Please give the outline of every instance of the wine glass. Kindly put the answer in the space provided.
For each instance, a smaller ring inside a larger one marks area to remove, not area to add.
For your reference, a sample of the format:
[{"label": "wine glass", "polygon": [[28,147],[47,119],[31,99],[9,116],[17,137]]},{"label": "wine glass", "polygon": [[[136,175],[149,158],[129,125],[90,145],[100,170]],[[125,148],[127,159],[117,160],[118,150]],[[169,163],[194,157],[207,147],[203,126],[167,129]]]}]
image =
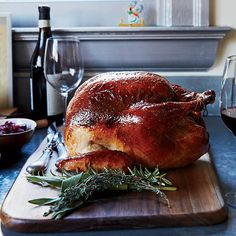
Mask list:
[{"label": "wine glass", "polygon": [[66,111],[67,107],[67,101],[69,92],[73,90],[78,87],[83,77],[84,71],[84,67],[82,57],[81,55],[80,42],[76,37],[49,37],[46,42],[44,62],[44,72],[46,80],[63,96],[64,100],[64,113],[63,124],[65,124]]},{"label": "wine glass", "polygon": [[[223,75],[222,87],[221,88],[220,107],[221,117],[226,126],[227,126],[232,132],[236,137],[236,55],[232,55],[226,59],[225,67]],[[236,208],[236,190],[226,193],[225,197],[228,204],[229,205],[235,208]]]}]

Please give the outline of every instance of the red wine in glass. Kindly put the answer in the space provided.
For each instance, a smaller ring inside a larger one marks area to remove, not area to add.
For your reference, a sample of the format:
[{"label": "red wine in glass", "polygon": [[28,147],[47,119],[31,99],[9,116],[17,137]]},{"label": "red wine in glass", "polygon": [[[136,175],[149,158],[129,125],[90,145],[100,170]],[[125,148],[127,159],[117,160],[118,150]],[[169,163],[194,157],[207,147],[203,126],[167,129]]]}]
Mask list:
[{"label": "red wine in glass", "polygon": [[221,112],[221,116],[223,121],[228,128],[232,131],[235,136],[236,136],[236,107],[232,107],[232,108],[223,109]]},{"label": "red wine in glass", "polygon": [[[230,129],[236,138],[236,55],[232,55],[232,56],[227,57],[225,64],[225,68],[224,70],[222,83],[220,101],[220,107],[221,117],[226,126]],[[234,189],[225,194],[225,199],[229,206],[236,208],[236,190]],[[236,147],[236,145],[235,145],[231,147]]]}]

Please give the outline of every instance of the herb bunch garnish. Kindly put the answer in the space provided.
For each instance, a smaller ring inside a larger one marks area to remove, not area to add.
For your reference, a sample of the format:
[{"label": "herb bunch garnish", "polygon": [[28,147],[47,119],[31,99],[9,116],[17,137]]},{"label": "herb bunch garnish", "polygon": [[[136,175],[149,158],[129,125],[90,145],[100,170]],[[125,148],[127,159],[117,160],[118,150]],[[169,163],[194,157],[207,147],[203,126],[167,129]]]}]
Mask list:
[{"label": "herb bunch garnish", "polygon": [[90,200],[97,192],[108,190],[121,190],[144,191],[150,191],[155,193],[160,199],[165,201],[169,207],[169,202],[163,190],[174,191],[176,189],[169,180],[165,178],[166,174],[161,173],[157,167],[153,172],[145,168],[139,168],[135,167],[131,170],[130,168],[127,174],[120,170],[115,170],[105,169],[101,172],[97,172],[90,167],[87,172],[81,173],[71,173],[65,172],[60,176],[52,174],[51,176],[27,176],[27,180],[32,183],[40,185],[44,187],[50,187],[57,188],[61,191],[57,198],[42,198],[30,200],[30,203],[42,206],[51,205],[48,211],[43,214],[46,216],[51,215],[53,219],[60,219],[72,212],[74,210]]}]

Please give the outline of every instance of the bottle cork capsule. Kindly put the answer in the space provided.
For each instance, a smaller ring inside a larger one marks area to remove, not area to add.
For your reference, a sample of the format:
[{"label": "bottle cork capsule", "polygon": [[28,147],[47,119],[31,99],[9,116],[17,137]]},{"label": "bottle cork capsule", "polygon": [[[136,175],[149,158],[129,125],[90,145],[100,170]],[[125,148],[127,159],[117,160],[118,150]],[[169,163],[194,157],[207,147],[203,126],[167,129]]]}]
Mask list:
[{"label": "bottle cork capsule", "polygon": [[45,128],[48,127],[49,123],[47,119],[40,119],[42,120],[38,120],[36,121],[37,127],[37,129]]}]

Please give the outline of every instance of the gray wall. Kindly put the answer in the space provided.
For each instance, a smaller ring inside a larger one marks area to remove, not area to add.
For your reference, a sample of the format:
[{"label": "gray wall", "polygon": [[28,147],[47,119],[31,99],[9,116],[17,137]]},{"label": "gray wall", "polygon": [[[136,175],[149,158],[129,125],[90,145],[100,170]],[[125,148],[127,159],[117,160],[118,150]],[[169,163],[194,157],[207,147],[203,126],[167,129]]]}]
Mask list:
[{"label": "gray wall", "polygon": [[[127,13],[128,5],[130,1],[126,0],[106,1],[98,1],[84,0],[72,1],[43,1],[43,4],[47,4],[51,7],[51,11],[52,27],[87,27],[114,26],[118,26],[121,17],[126,19]],[[37,8],[39,4],[42,4],[42,1],[33,0],[35,1],[25,3],[3,2],[0,1],[0,11],[6,11],[12,13],[13,25],[15,27],[37,27],[38,12]],[[145,3],[145,24],[149,26],[157,25],[158,0],[146,0]]]},{"label": "gray wall", "polygon": [[[33,27],[37,26],[37,6],[40,4],[48,4],[51,8],[52,27],[84,27],[117,26],[121,18],[127,21],[127,11],[130,0],[96,0],[98,1],[86,0],[43,1],[38,0],[18,1],[11,0],[11,1],[0,1],[0,11],[12,12],[12,21],[14,27]],[[209,0],[143,0],[144,10],[145,26],[209,26]]]}]

